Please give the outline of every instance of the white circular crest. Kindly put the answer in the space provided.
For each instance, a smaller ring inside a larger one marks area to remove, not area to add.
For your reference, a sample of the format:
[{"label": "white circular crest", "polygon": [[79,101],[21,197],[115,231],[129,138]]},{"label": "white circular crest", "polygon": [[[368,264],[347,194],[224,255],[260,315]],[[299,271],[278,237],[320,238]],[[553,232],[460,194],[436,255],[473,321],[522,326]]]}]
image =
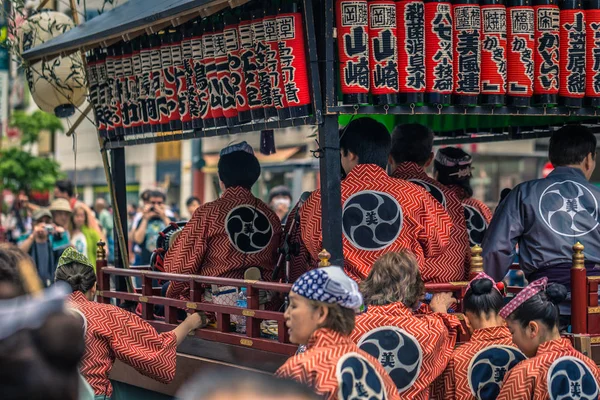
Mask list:
[{"label": "white circular crest", "polygon": [[409,179],[408,181],[412,183],[416,184],[422,187],[426,191],[430,194],[447,210],[447,204],[445,196],[443,192],[437,187],[433,185],[428,182],[418,179]]},{"label": "white circular crest", "polygon": [[469,387],[473,396],[480,400],[488,400],[496,399],[500,391],[506,373],[526,357],[521,351],[514,347],[502,345],[494,345],[485,348],[476,353],[472,358],[469,364],[468,370],[468,381]]},{"label": "white circular crest", "polygon": [[259,252],[268,246],[273,235],[273,229],[268,218],[262,211],[255,207],[250,205],[241,205],[232,209],[227,215],[225,221],[225,228],[230,242],[236,249],[242,253],[250,254]]},{"label": "white circular crest", "polygon": [[569,356],[565,356],[559,358],[553,362],[548,371],[547,378],[547,389],[551,400],[575,399],[586,400],[597,400],[600,392],[598,383],[589,367],[581,360],[575,357]]},{"label": "white circular crest", "polygon": [[422,364],[422,349],[418,341],[414,336],[402,329],[395,326],[384,326],[372,330],[363,335],[358,343],[359,348],[376,358],[388,373],[394,382],[399,392],[402,393],[412,386],[419,376]]},{"label": "white circular crest", "polygon": [[385,385],[383,379],[373,365],[364,357],[358,353],[354,352],[350,352],[341,357],[337,363],[336,374],[338,381],[338,399],[343,400],[367,399],[374,400],[383,400],[387,398]]},{"label": "white circular crest", "polygon": [[463,203],[465,217],[470,244],[471,248],[476,245],[481,245],[484,236],[488,227],[488,223],[479,209],[470,205]]},{"label": "white circular crest", "polygon": [[395,242],[403,227],[403,214],[401,206],[396,199],[388,193],[368,190],[355,193],[344,202],[342,213],[342,225],[344,236],[354,247],[362,250],[373,251],[382,250]]},{"label": "white circular crest", "polygon": [[539,214],[547,226],[554,232],[559,235],[569,237],[577,237],[585,235],[594,230],[598,227],[598,203],[596,198],[592,192],[585,186],[575,181],[568,180],[554,183],[546,188],[540,197],[539,204]]}]

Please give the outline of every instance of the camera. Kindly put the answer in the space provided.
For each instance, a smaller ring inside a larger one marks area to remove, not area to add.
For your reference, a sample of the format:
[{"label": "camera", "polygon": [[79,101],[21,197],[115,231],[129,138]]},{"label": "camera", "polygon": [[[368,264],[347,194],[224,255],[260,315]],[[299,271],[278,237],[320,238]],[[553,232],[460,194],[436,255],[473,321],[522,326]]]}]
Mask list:
[{"label": "camera", "polygon": [[150,209],[150,212],[156,212],[156,209],[153,205]]},{"label": "camera", "polygon": [[55,230],[53,225],[49,224],[46,224],[44,227],[44,228],[49,236],[50,235],[54,234]]}]

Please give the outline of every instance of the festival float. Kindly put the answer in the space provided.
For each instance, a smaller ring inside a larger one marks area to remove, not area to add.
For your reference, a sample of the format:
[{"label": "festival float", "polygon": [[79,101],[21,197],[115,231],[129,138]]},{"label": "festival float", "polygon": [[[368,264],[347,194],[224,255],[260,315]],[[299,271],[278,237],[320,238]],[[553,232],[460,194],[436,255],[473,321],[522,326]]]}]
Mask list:
[{"label": "festival float", "polygon": [[[259,290],[286,294],[291,286],[284,277],[279,283],[172,274],[128,265],[125,163],[125,146],[256,132],[266,136],[283,127],[317,125],[322,197],[323,245],[321,265],[343,265],[340,196],[339,125],[366,114],[392,125],[401,122],[423,122],[436,132],[436,145],[530,139],[549,136],[567,121],[580,121],[599,134],[598,113],[600,105],[600,3],[546,0],[365,0],[175,0],[132,0],[83,24],[68,27],[51,39],[39,42],[30,34],[22,55],[28,64],[29,76],[35,77],[35,66],[82,64],[90,103],[86,111],[93,114],[116,217],[116,265],[108,267],[101,242],[97,262],[98,302],[129,301],[159,331],[171,330],[177,323],[177,309],[188,309],[215,314],[215,323],[198,330],[179,347],[176,382],[166,387],[117,362],[112,379],[171,396],[196,371],[215,365],[272,373],[298,348],[289,343],[282,312],[259,309]],[[585,276],[583,246],[574,242],[572,276],[573,294],[572,339],[576,348],[600,363],[600,307],[598,303],[598,278]],[[82,103],[78,85],[61,80],[62,90],[56,83],[60,73],[44,76],[45,93],[33,99],[42,107],[63,116]],[[203,288],[212,284],[247,288],[247,308],[202,302]],[[191,290],[190,302],[162,297],[155,281],[189,282]],[[452,291],[459,300],[466,289],[466,281],[425,285],[428,292]],[[175,223],[161,236],[158,256],[164,255],[181,226]],[[471,275],[482,270],[481,248],[473,247]],[[246,318],[246,333],[235,332],[231,321]],[[282,248],[279,269],[290,256],[288,242]],[[110,276],[123,277],[125,284],[111,289]],[[165,306],[164,318],[155,317],[154,305]],[[64,17],[42,12],[38,15],[58,21]],[[141,289],[133,289],[133,277],[142,281]],[[37,92],[40,82],[32,78],[29,83]],[[48,97],[56,100],[50,105],[41,105]],[[509,287],[509,294],[521,289]]]}]

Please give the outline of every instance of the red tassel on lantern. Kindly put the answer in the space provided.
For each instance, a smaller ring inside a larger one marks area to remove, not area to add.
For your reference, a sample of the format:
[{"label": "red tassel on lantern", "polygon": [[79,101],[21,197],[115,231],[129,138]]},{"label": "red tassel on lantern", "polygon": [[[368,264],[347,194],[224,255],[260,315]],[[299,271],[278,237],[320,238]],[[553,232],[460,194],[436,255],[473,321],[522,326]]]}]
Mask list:
[{"label": "red tassel on lantern", "polygon": [[212,115],[215,127],[227,126],[227,123],[223,113],[222,102],[216,64],[214,56],[214,42],[213,38],[214,32],[212,25],[208,22],[204,27],[204,32],[202,37],[203,47],[203,61],[208,82],[210,111]]},{"label": "red tassel on lantern", "polygon": [[343,104],[362,104],[367,103],[370,83],[369,68],[369,20],[367,0],[336,0],[336,19],[341,89],[343,96]]},{"label": "red tassel on lantern", "polygon": [[533,93],[534,65],[534,11],[531,5],[531,0],[510,0],[507,9],[507,39],[508,57],[507,55],[508,104],[517,107],[526,107],[530,105],[530,100]]},{"label": "red tassel on lantern", "polygon": [[580,0],[565,0],[561,3],[560,18],[561,29],[560,32],[560,51],[561,55],[560,70],[560,87],[559,94],[561,104],[570,107],[577,108],[583,106],[583,99],[586,90],[585,86],[586,82],[585,72],[586,68],[586,27],[585,14],[581,7]]},{"label": "red tassel on lantern", "polygon": [[416,104],[424,102],[425,84],[425,7],[422,0],[401,0],[396,3],[397,42],[398,52],[398,69],[399,89],[400,93],[399,100],[402,103]]},{"label": "red tassel on lantern", "polygon": [[502,0],[483,0],[481,6],[482,28],[481,53],[481,104],[486,105],[499,106],[504,104],[506,91],[506,64],[507,50],[506,27],[506,8]]},{"label": "red tassel on lantern", "polygon": [[396,6],[393,0],[372,0],[368,2],[369,28],[370,78],[370,91],[373,97],[374,104],[394,104],[398,102],[397,95],[399,90],[398,81],[396,12]]},{"label": "red tassel on lantern", "polygon": [[[206,73],[206,66],[204,60],[204,47],[202,35],[204,31],[204,27],[202,23],[198,22],[193,26],[193,36],[191,41],[192,47],[193,61],[192,66],[194,73],[194,80],[198,102],[199,114],[202,121],[202,126],[207,127],[215,127],[215,122],[211,111],[210,102],[210,90],[208,80]],[[196,124],[194,127],[197,128]]]},{"label": "red tassel on lantern", "polygon": [[221,97],[222,108],[224,116],[227,120],[227,125],[231,127],[238,123],[235,93],[233,86],[231,82],[231,77],[229,69],[229,59],[227,54],[223,29],[223,24],[220,23],[213,37],[214,54]]},{"label": "red tassel on lantern", "polygon": [[459,105],[474,106],[478,104],[478,96],[480,92],[481,62],[481,51],[480,44],[481,36],[480,32],[481,28],[481,10],[477,0],[454,0],[453,5],[454,29],[454,41],[453,45],[454,51],[454,85],[453,89],[454,97],[454,102]]},{"label": "red tassel on lantern", "polygon": [[252,13],[252,37],[255,53],[255,59],[259,77],[260,89],[260,94],[264,113],[266,119],[278,116],[273,100],[271,78],[269,73],[268,56],[268,46],[266,42],[265,30],[263,22],[264,18],[264,9],[255,9]]},{"label": "red tassel on lantern", "polygon": [[279,52],[285,93],[287,102],[290,109],[291,116],[296,118],[306,116],[310,114],[311,110],[310,92],[306,59],[306,48],[302,16],[297,10],[297,3],[286,3],[282,5],[281,13],[277,16],[278,33],[279,37]]},{"label": "red tassel on lantern", "polygon": [[586,4],[586,58],[586,96],[591,106],[596,107],[600,107],[600,0],[589,0]]},{"label": "red tassel on lantern", "polygon": [[250,122],[251,118],[250,108],[247,100],[246,87],[244,79],[243,66],[240,56],[240,42],[238,32],[238,28],[239,18],[229,14],[225,18],[226,25],[224,29],[224,35],[226,51],[228,56],[228,64],[231,84],[235,97],[235,102],[237,113],[238,123]]},{"label": "red tassel on lantern", "polygon": [[535,26],[535,41],[534,62],[535,66],[533,95],[535,103],[540,104],[556,104],[559,85],[559,45],[560,11],[556,4],[557,0],[534,0]]},{"label": "red tassel on lantern", "polygon": [[251,111],[252,120],[258,120],[264,118],[264,112],[262,108],[262,102],[260,90],[260,79],[256,62],[256,55],[254,47],[252,29],[252,22],[248,14],[244,14],[238,28],[240,40],[240,56],[242,63],[246,88],[248,106]]},{"label": "red tassel on lantern", "polygon": [[447,1],[429,0],[425,2],[425,39],[426,61],[425,65],[426,69],[426,100],[428,103],[445,105],[450,104],[453,87],[453,50],[452,46],[453,34],[452,5]]}]

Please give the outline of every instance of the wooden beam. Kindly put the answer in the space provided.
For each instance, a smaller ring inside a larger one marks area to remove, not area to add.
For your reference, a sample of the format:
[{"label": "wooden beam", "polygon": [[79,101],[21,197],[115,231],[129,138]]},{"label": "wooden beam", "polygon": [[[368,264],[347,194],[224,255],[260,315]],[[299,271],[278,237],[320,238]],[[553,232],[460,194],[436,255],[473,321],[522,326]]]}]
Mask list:
[{"label": "wooden beam", "polygon": [[86,108],[80,115],[74,123],[66,133],[67,136],[71,136],[86,117],[92,109],[92,105],[88,104]]}]

